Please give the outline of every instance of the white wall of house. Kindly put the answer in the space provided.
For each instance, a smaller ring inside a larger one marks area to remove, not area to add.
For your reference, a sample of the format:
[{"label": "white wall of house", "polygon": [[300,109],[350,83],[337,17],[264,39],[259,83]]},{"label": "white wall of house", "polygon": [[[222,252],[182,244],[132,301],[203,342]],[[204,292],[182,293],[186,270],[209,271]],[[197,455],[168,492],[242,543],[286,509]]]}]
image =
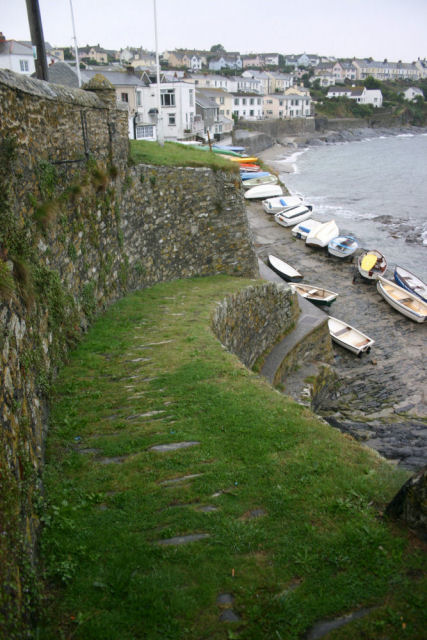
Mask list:
[{"label": "white wall of house", "polygon": [[[184,82],[172,82],[170,83],[161,83],[160,87],[161,95],[161,108],[162,132],[165,140],[175,140],[185,138],[187,131],[191,129],[194,121],[196,111],[195,104],[195,88],[194,83]],[[141,93],[141,105],[138,109],[139,116],[142,124],[155,124],[157,120],[156,112],[157,106],[157,88],[154,83],[148,87],[143,87],[139,90]]]},{"label": "white wall of house", "polygon": [[233,114],[240,119],[253,120],[262,119],[263,115],[263,100],[262,96],[256,95],[243,95],[236,93],[233,96]]},{"label": "white wall of house", "polygon": [[263,112],[264,118],[269,119],[294,118],[299,117],[309,117],[311,114],[311,100],[310,96],[289,93],[284,95],[276,94],[271,94],[264,96],[263,103]]}]

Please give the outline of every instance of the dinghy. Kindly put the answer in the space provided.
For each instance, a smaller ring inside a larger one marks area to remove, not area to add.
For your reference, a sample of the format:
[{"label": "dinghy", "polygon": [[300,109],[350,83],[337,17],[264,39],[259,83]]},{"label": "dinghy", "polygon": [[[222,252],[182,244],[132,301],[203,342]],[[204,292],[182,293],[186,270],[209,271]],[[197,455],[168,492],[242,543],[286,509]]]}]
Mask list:
[{"label": "dinghy", "polygon": [[303,297],[316,304],[322,306],[330,306],[338,296],[338,293],[319,287],[312,285],[300,283],[293,283],[289,286],[291,286],[292,290],[296,292]]},{"label": "dinghy", "polygon": [[387,262],[384,255],[379,250],[372,250],[366,251],[358,256],[358,268],[360,275],[366,279],[371,280],[377,279],[381,275],[383,275],[387,267]]},{"label": "dinghy", "polygon": [[276,184],[268,184],[262,185],[255,186],[247,190],[243,196],[247,199],[264,199],[269,197],[282,195],[283,192],[281,187]]},{"label": "dinghy", "polygon": [[269,172],[265,172],[260,171],[256,172],[241,172],[240,175],[242,181],[245,181],[251,179],[268,176],[271,175]]},{"label": "dinghy", "polygon": [[335,220],[331,220],[322,224],[318,227],[310,231],[306,238],[306,244],[310,246],[317,247],[326,247],[331,239],[339,235],[339,230]]},{"label": "dinghy", "polygon": [[392,307],[407,317],[416,322],[421,323],[425,321],[427,317],[427,303],[422,300],[414,294],[401,287],[396,283],[386,279],[378,275],[377,290]]},{"label": "dinghy", "polygon": [[302,279],[303,276],[295,269],[290,265],[286,263],[280,259],[272,255],[268,255],[268,264],[271,268],[274,271],[281,277],[285,280],[291,282],[296,282]]},{"label": "dinghy", "polygon": [[311,231],[323,224],[319,221],[309,218],[296,225],[292,229],[292,235],[297,238],[305,240],[308,234]]},{"label": "dinghy", "polygon": [[[265,212],[273,215],[282,211],[290,207],[296,206],[302,204],[302,198],[299,196],[286,196],[286,195],[282,197],[270,198],[263,201],[262,205]],[[308,208],[312,208],[310,205]]]},{"label": "dinghy", "polygon": [[269,174],[255,178],[247,179],[242,182],[242,186],[246,189],[250,189],[252,187],[262,185],[277,184],[278,180],[277,176]]},{"label": "dinghy", "polygon": [[360,356],[361,356],[363,352],[369,352],[375,341],[357,329],[349,325],[345,322],[336,318],[329,316],[328,321],[328,327],[332,340],[341,346]]},{"label": "dinghy", "polygon": [[328,252],[332,255],[341,258],[345,258],[349,257],[354,254],[359,245],[356,239],[350,236],[337,236],[339,237],[332,238],[328,244]]},{"label": "dinghy", "polygon": [[250,164],[240,163],[240,172],[257,172],[261,170],[260,166],[255,164]]},{"label": "dinghy", "polygon": [[275,214],[274,218],[276,222],[282,226],[286,227],[294,225],[296,222],[300,222],[310,217],[312,211],[307,207],[303,205],[299,206],[291,207],[287,209],[282,212]]},{"label": "dinghy", "polygon": [[394,278],[397,283],[403,288],[419,297],[419,298],[425,302],[427,302],[427,284],[415,275],[406,269],[396,265],[394,273]]}]

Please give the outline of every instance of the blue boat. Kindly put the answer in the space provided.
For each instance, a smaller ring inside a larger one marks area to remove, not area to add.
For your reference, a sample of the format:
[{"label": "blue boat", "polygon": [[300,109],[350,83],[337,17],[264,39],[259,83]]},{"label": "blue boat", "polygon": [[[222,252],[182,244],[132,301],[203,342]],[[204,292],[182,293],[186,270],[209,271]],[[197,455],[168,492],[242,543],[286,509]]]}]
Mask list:
[{"label": "blue boat", "polygon": [[427,284],[425,283],[419,278],[409,271],[400,266],[396,266],[394,273],[394,278],[397,284],[411,293],[415,295],[425,302],[427,302]]},{"label": "blue boat", "polygon": [[328,244],[328,251],[330,254],[340,258],[346,258],[352,255],[356,250],[360,246],[356,239],[350,236],[338,236],[330,240]]},{"label": "blue boat", "polygon": [[240,176],[243,181],[245,180],[263,177],[270,175],[270,173],[268,172],[241,172]]},{"label": "blue boat", "polygon": [[240,146],[224,145],[213,144],[212,147],[224,151],[232,151],[237,153],[241,153],[245,151],[245,147]]}]

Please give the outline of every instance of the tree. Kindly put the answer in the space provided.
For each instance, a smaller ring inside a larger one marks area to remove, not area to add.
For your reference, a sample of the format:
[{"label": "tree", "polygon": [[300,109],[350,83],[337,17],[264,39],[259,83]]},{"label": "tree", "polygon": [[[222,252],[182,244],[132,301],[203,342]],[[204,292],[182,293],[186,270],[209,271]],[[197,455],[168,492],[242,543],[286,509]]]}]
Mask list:
[{"label": "tree", "polygon": [[364,82],[364,86],[368,89],[380,89],[381,87],[381,82],[377,80],[373,77],[372,76],[368,76]]},{"label": "tree", "polygon": [[217,45],[213,45],[210,49],[210,52],[217,54],[221,53],[225,53],[225,48],[220,44],[215,44]]}]

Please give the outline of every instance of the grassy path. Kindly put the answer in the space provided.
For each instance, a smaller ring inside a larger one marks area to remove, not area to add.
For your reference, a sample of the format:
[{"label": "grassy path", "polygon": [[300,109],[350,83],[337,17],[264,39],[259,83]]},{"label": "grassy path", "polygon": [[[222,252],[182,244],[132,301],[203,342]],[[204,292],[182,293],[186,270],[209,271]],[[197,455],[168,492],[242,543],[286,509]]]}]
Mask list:
[{"label": "grassy path", "polygon": [[277,392],[222,348],[209,329],[209,318],[217,300],[249,283],[241,279],[219,277],[166,283],[125,298],[98,320],[59,377],[52,409],[45,478],[46,498],[41,517],[44,524],[42,549],[47,581],[46,618],[39,623],[38,639],[155,640],[284,639],[301,638],[320,620],[332,619],[366,607],[368,614],[331,633],[328,638],[423,638],[422,550],[401,531],[382,519],[381,511],[407,477]]}]

